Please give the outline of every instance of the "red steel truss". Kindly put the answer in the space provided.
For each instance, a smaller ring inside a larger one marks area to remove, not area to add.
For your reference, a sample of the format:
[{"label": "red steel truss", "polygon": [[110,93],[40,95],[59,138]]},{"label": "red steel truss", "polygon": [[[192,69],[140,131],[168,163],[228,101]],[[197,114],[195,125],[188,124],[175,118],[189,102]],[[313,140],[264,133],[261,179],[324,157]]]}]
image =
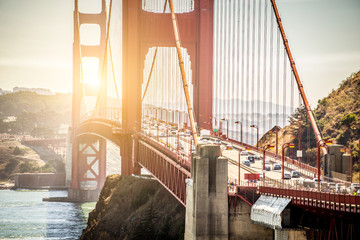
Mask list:
[{"label": "red steel truss", "polygon": [[144,141],[139,139],[138,142],[138,149],[137,156],[138,162],[141,166],[147,170],[177,199],[185,206],[186,204],[186,185],[185,180],[191,177],[191,173],[178,163],[177,160],[170,157],[161,152],[161,150],[154,147]]}]

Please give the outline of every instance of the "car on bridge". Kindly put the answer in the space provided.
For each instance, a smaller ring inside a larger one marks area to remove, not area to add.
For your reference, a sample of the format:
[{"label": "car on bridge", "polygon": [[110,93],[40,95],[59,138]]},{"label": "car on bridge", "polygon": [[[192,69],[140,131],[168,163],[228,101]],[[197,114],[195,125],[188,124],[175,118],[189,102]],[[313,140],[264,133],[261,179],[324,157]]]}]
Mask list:
[{"label": "car on bridge", "polygon": [[250,161],[248,160],[243,160],[242,163],[247,166],[250,166]]},{"label": "car on bridge", "polygon": [[255,161],[255,159],[253,155],[249,156],[246,158],[252,163],[256,162]]},{"label": "car on bridge", "polygon": [[291,179],[291,174],[289,173],[284,173],[284,179]]},{"label": "car on bridge", "polygon": [[277,163],[273,164],[273,170],[281,170],[281,165]]},{"label": "car on bridge", "polygon": [[270,164],[266,164],[265,167],[266,172],[267,171],[271,171],[271,167]]},{"label": "car on bridge", "polygon": [[299,178],[300,177],[300,173],[297,171],[291,171],[291,177],[294,178]]},{"label": "car on bridge", "polygon": [[249,154],[249,152],[245,150],[246,151],[241,151],[240,155],[243,156],[248,156]]},{"label": "car on bridge", "polygon": [[258,155],[254,155],[254,159],[257,160],[261,160],[262,158],[262,157]]},{"label": "car on bridge", "polygon": [[214,142],[214,144],[219,145],[221,145],[221,140],[219,139],[215,139]]}]

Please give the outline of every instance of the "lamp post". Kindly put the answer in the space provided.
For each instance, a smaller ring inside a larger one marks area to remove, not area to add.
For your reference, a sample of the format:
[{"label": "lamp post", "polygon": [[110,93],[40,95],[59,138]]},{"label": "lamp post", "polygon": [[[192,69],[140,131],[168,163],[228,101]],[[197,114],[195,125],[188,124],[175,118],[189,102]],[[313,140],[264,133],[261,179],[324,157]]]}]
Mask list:
[{"label": "lamp post", "polygon": [[[221,151],[220,152],[220,156],[222,156],[222,151],[225,150],[233,150],[233,147],[231,146],[226,146],[220,149]],[[239,163],[240,163],[240,162],[239,161]]]},{"label": "lamp post", "polygon": [[282,145],[282,178],[284,181],[284,167],[285,153],[285,149],[289,147],[289,148],[293,148],[296,146],[292,143],[286,143]]},{"label": "lamp post", "polygon": [[258,150],[259,146],[258,148],[259,136],[259,129],[257,125],[250,125],[251,128],[256,128],[257,130],[257,143],[256,146]]},{"label": "lamp post", "polygon": [[266,172],[265,167],[265,154],[267,149],[274,149],[274,146],[272,145],[266,145],[263,149],[263,178],[265,181],[265,170]]},{"label": "lamp post", "polygon": [[320,139],[317,143],[317,171],[318,187],[319,190],[320,186],[320,178],[321,172],[320,161],[321,161],[320,156],[321,152],[320,154],[320,148],[323,147],[328,146],[326,145],[331,145],[333,141],[325,140]]},{"label": "lamp post", "polygon": [[241,133],[240,139],[241,145],[243,142],[243,135],[242,131],[243,125],[242,127],[242,122],[238,121],[235,121],[235,124],[240,124],[240,135]]},{"label": "lamp post", "polygon": [[223,119],[220,120],[222,121],[226,121],[227,123],[227,133],[226,137],[228,140],[229,136],[228,134],[229,132],[228,133],[229,129],[228,119],[223,118]]},{"label": "lamp post", "polygon": [[350,149],[346,147],[345,147],[341,149],[342,150],[340,151],[345,153],[348,149],[350,153],[350,183],[352,183],[353,166],[353,157],[351,149]]},{"label": "lamp post", "polygon": [[157,123],[157,141],[159,141],[159,123]]}]

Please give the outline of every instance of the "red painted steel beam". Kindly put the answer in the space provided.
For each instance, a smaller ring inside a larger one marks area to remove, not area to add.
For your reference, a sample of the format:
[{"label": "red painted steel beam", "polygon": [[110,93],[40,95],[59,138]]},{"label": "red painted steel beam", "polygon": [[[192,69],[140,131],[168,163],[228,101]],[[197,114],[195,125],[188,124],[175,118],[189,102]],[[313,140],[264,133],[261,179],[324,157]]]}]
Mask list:
[{"label": "red painted steel beam", "polygon": [[289,189],[270,187],[263,186],[259,186],[258,193],[268,195],[290,198],[292,198],[294,203],[300,207],[305,206],[328,209],[336,211],[351,212],[356,212],[356,213],[360,211],[360,199],[358,196],[341,194],[334,193],[330,193],[306,190]]},{"label": "red painted steel beam", "polygon": [[167,156],[157,149],[141,140],[138,140],[138,144],[139,148],[138,153],[138,163],[152,174],[177,200],[185,206],[186,204],[186,185],[185,180],[191,177],[190,172],[184,168],[174,160]]},{"label": "red painted steel beam", "polygon": [[194,97],[194,109],[197,116],[198,126],[205,129],[212,130],[212,118],[213,86],[213,78],[212,74],[213,60],[213,22],[214,0],[203,0],[199,1],[200,7],[199,16],[198,25],[199,23],[198,50],[198,61],[197,66],[198,66],[196,79],[194,91],[195,96]]}]

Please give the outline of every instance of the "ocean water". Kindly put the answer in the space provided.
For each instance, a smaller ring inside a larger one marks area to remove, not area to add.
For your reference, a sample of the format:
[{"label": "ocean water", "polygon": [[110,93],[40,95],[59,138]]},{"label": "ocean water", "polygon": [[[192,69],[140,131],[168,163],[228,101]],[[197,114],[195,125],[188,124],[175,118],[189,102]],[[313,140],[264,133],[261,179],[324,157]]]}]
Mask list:
[{"label": "ocean water", "polygon": [[81,235],[83,229],[85,228],[88,214],[95,206],[96,202],[88,203],[51,202],[43,202],[41,198],[48,197],[62,197],[67,196],[67,191],[32,191],[24,190],[18,191],[4,190],[0,192],[0,239],[78,239]]}]

